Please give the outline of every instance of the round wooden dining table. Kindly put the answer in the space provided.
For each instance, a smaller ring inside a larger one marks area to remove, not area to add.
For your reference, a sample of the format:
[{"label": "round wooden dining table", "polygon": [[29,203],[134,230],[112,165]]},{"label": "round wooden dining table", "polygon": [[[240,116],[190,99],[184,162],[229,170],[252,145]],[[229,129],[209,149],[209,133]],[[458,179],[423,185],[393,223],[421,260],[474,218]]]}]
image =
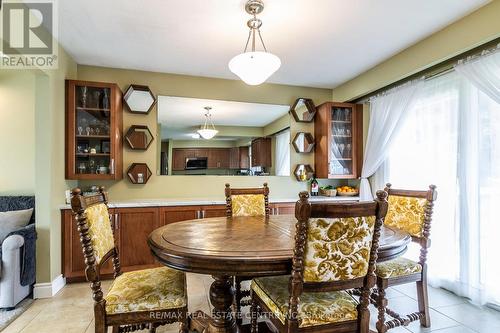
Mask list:
[{"label": "round wooden dining table", "polygon": [[[294,215],[277,215],[268,217],[235,217],[231,218],[221,217],[190,220],[172,223],[153,231],[149,236],[148,243],[154,256],[164,265],[181,271],[213,275],[214,280],[209,291],[210,302],[213,306],[212,316],[208,317],[199,312],[193,314],[191,318],[191,326],[201,332],[237,332],[241,330],[236,324],[231,308],[234,295],[232,287],[233,276],[260,276],[289,274],[291,270],[294,242],[296,219]],[[378,261],[386,261],[402,255],[406,250],[411,238],[409,234],[384,227],[379,242]]]}]

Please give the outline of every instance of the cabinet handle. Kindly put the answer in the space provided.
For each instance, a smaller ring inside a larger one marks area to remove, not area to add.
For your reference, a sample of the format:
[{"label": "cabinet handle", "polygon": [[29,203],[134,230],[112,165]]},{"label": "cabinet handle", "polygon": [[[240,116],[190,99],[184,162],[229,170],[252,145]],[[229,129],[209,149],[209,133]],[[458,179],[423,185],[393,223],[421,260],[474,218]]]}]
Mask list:
[{"label": "cabinet handle", "polygon": [[201,210],[202,216],[203,220],[205,217],[205,210],[203,210],[202,212]]},{"label": "cabinet handle", "polygon": [[275,215],[279,215],[279,209],[277,206],[275,209]]},{"label": "cabinet handle", "polygon": [[111,159],[110,168],[110,170],[111,168],[110,173],[114,175],[115,173],[115,166],[114,159]]},{"label": "cabinet handle", "polygon": [[114,215],[114,222],[115,230],[118,230],[119,228],[119,215],[120,214],[116,213]]},{"label": "cabinet handle", "polygon": [[196,218],[198,219],[202,218],[200,216],[200,211],[196,211]]}]

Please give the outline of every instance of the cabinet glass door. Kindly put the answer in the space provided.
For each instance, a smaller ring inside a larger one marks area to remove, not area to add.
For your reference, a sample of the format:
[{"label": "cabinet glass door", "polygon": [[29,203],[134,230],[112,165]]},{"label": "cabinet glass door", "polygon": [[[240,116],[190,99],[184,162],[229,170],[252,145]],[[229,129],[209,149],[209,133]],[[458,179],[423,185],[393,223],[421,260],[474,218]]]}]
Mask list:
[{"label": "cabinet glass door", "polygon": [[331,139],[329,169],[329,175],[335,175],[344,176],[353,174],[353,112],[352,108],[348,107],[331,107]]},{"label": "cabinet glass door", "polygon": [[111,157],[111,142],[110,138],[112,125],[111,122],[111,108],[110,103],[111,89],[107,88],[87,86],[76,86],[75,89],[76,122],[75,127],[75,174],[99,174],[103,175],[110,174],[114,174],[114,161]]}]

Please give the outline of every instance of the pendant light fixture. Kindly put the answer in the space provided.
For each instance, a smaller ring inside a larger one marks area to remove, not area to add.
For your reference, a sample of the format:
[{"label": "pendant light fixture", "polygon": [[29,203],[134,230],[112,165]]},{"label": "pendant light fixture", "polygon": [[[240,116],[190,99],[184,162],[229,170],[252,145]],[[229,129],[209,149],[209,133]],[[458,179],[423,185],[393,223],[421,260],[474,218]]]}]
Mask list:
[{"label": "pendant light fixture", "polygon": [[[254,17],[247,21],[247,25],[250,29],[244,52],[232,58],[229,63],[229,69],[248,85],[259,85],[266,81],[272,74],[278,70],[281,65],[280,59],[274,54],[267,52],[264,42],[261,35],[260,28],[263,22],[255,16],[264,10],[264,4],[262,0],[249,0],[245,6],[245,10]],[[264,51],[255,51],[256,35],[258,35]],[[247,52],[248,46],[251,38],[251,51]]]},{"label": "pendant light fixture", "polygon": [[196,132],[203,138],[209,140],[207,139],[211,139],[219,132],[215,128],[211,118],[210,109],[211,111],[212,107],[207,106],[203,108],[206,110],[205,117],[205,121],[203,126]]}]

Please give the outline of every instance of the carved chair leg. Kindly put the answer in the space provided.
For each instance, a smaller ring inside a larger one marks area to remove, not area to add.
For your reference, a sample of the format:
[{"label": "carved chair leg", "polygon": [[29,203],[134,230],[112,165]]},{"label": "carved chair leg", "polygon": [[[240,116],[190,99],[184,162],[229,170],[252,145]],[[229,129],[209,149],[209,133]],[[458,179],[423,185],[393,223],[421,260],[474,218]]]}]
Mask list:
[{"label": "carved chair leg", "polygon": [[385,313],[387,305],[387,300],[385,297],[386,293],[384,288],[380,286],[378,286],[377,295],[378,320],[376,326],[378,333],[383,333],[387,332],[387,327],[385,323]]},{"label": "carved chair leg", "polygon": [[156,328],[157,326],[155,324],[151,323],[148,331],[150,333],[156,333]]},{"label": "carved chair leg", "polygon": [[95,325],[95,333],[107,333],[107,328],[104,322],[97,322],[96,320]]},{"label": "carved chair leg", "polygon": [[234,284],[235,292],[234,303],[236,322],[239,326],[240,325],[242,324],[241,305],[242,296],[241,289],[241,281],[236,277],[234,277]]},{"label": "carved chair leg", "polygon": [[250,309],[251,321],[251,333],[257,333],[258,331],[258,320],[257,322],[258,316],[258,306],[253,294],[253,292],[252,291],[251,305]]},{"label": "carved chair leg", "polygon": [[188,313],[184,313],[181,321],[179,327],[179,333],[188,333],[189,331],[190,319]]},{"label": "carved chair leg", "polygon": [[421,326],[425,327],[427,328],[431,326],[430,318],[429,305],[428,291],[427,280],[426,272],[424,271],[422,275],[422,280],[416,282],[417,292],[418,305],[420,314],[421,312],[423,315],[420,319]]}]

